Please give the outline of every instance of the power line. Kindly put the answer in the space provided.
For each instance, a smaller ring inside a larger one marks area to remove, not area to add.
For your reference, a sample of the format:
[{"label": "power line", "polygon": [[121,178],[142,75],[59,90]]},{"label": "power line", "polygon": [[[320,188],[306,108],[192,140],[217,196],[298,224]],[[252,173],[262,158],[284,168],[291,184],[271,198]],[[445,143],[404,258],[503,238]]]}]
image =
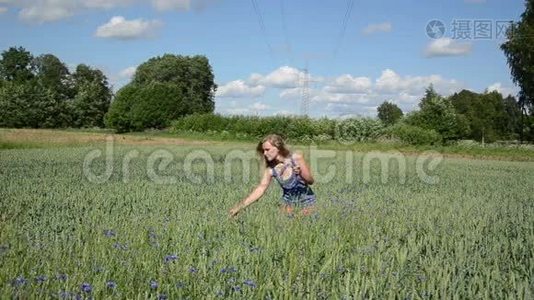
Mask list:
[{"label": "power line", "polygon": [[291,64],[293,63],[293,59],[291,45],[289,41],[287,30],[285,14],[284,0],[280,0],[280,6],[282,21],[282,28],[284,33],[285,43],[286,49],[288,53],[290,62]]},{"label": "power line", "polygon": [[261,30],[263,35],[268,49],[271,56],[272,57],[274,57],[272,48],[268,40],[265,26],[261,12],[257,3],[255,0],[251,0],[253,7],[257,16],[260,27],[260,31]]},{"label": "power line", "polygon": [[336,46],[334,50],[334,57],[337,56],[338,51],[341,46],[346,30],[354,4],[354,0],[348,0],[347,6],[344,17],[342,23],[342,27],[338,41]]}]

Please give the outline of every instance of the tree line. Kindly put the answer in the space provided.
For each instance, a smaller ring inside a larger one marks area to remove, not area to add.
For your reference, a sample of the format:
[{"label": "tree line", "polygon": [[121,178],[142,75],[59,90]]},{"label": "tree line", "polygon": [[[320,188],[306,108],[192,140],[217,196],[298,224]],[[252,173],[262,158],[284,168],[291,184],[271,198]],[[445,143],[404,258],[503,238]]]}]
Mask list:
[{"label": "tree line", "polygon": [[51,54],[45,54],[35,57],[22,47],[12,47],[2,53],[0,64],[0,126],[16,128],[27,127],[36,128],[91,127],[104,127],[104,116],[108,109],[112,98],[112,91],[105,75],[99,70],[84,64],[79,64],[72,73],[60,59]]},{"label": "tree line", "polygon": [[208,60],[205,56],[184,56],[167,54],[149,59],[138,67],[132,81],[122,88],[114,96],[107,78],[102,71],[80,63],[73,72],[57,57],[51,54],[35,56],[22,47],[12,47],[2,53],[0,61],[0,127],[19,128],[78,128],[109,127],[119,132],[138,131],[150,128],[163,128],[169,126],[171,121],[187,114],[214,112],[214,94],[217,87],[214,81],[214,76]]},{"label": "tree line", "polygon": [[392,125],[401,120],[397,125],[392,126],[393,130],[407,132],[405,129],[410,127],[415,130],[430,130],[440,134],[445,141],[463,138],[473,139],[479,141],[510,140],[508,139],[534,141],[534,46],[534,0],[525,0],[525,9],[518,22],[513,22],[506,32],[506,40],[500,47],[504,53],[511,72],[511,79],[521,88],[516,98],[510,95],[504,98],[498,92],[487,92],[480,94],[465,90],[446,98],[439,95],[430,86],[427,90],[425,96],[419,104],[419,110],[411,113],[404,117],[402,112],[394,103],[384,102],[378,108],[378,116],[385,124]]},{"label": "tree line", "polygon": [[438,134],[441,140],[446,143],[454,140],[465,139],[475,140],[481,142],[493,142],[499,140],[534,140],[534,116],[527,116],[526,121],[522,113],[521,104],[511,94],[505,97],[497,91],[478,93],[467,90],[463,90],[448,97],[444,97],[438,94],[431,85],[426,89],[425,94],[418,104],[419,109],[404,115],[401,109],[393,103],[388,101],[383,102],[377,109],[379,119],[386,125],[392,127],[392,132],[414,130],[432,131]]}]

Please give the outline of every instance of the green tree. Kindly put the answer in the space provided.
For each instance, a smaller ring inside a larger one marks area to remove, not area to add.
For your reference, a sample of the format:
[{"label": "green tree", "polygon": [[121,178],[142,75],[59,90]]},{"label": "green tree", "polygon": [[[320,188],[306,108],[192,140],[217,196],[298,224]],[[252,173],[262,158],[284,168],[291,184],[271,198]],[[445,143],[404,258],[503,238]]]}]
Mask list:
[{"label": "green tree", "polygon": [[217,86],[214,82],[214,76],[208,60],[205,56],[186,56],[166,54],[164,56],[152,58],[138,67],[132,83],[143,86],[153,82],[168,83],[174,84],[181,90],[183,95],[188,99],[186,105],[190,106],[192,111],[200,113],[206,113],[213,112],[214,106],[214,96]]},{"label": "green tree", "polygon": [[181,116],[191,113],[188,106],[185,102],[187,98],[183,96],[182,91],[178,86],[168,83],[154,82],[140,88],[135,95],[135,101],[130,110],[131,121],[132,129],[138,131],[148,128],[152,128],[161,129],[169,126],[171,121],[176,119]]},{"label": "green tree", "polygon": [[108,111],[105,116],[105,123],[106,127],[114,128],[120,133],[127,132],[133,130],[131,119],[131,110],[135,103],[136,99],[136,95],[141,87],[130,83],[120,89],[117,93]]},{"label": "green tree", "polygon": [[[504,52],[511,71],[511,75],[514,82],[520,87],[519,98],[519,103],[523,115],[521,121],[522,127],[527,124],[528,114],[534,115],[534,47],[531,46],[534,45],[534,0],[525,0],[525,11],[522,13],[520,21],[512,24],[507,32],[507,41],[502,44],[501,48]],[[523,140],[523,130],[521,130],[520,138]]]},{"label": "green tree", "polygon": [[112,92],[106,77],[100,70],[92,68],[83,64],[78,65],[74,74],[72,75],[73,87],[75,95],[71,103],[73,118],[72,126],[79,127],[104,127],[104,117],[108,110],[111,102]]},{"label": "green tree", "polygon": [[385,101],[377,108],[378,114],[378,118],[387,126],[395,124],[403,115],[402,111],[396,104],[388,102],[389,101]]},{"label": "green tree", "polygon": [[508,95],[503,101],[504,114],[502,120],[499,127],[501,128],[502,136],[506,139],[516,139],[522,131],[521,124],[521,108],[514,96]]},{"label": "green tree", "polygon": [[0,127],[10,127],[19,128],[23,127],[38,128],[47,128],[64,127],[68,125],[69,117],[65,108],[65,102],[60,100],[52,90],[45,88],[35,80],[24,82],[22,83],[8,82],[0,88]]},{"label": "green tree", "polygon": [[499,139],[507,139],[514,138],[519,131],[520,109],[514,97],[510,96],[504,99],[498,91],[487,92],[480,94],[466,90],[462,90],[461,92],[453,94],[449,99],[458,114],[464,117],[469,125],[469,131],[465,137],[481,141],[486,141],[490,142]]},{"label": "green tree", "polygon": [[67,68],[54,55],[44,55],[37,58],[23,48],[12,47],[2,53],[2,58],[0,62],[0,72],[3,82],[0,86],[0,109],[1,113],[0,126],[7,127],[22,127],[43,128],[63,127],[68,125],[69,117],[66,107],[66,95],[62,86],[68,74]]},{"label": "green tree", "polygon": [[[131,83],[121,89],[112,104],[106,120],[107,125],[120,131],[135,130],[142,130],[146,128],[161,128],[170,125],[171,121],[188,114],[197,113],[211,113],[214,109],[214,94],[217,87],[214,81],[214,77],[211,67],[207,58],[203,56],[192,56],[194,57],[166,54],[160,57],[152,58],[138,67]],[[123,97],[132,97],[127,100]]]},{"label": "green tree", "polygon": [[444,98],[435,92],[432,86],[429,86],[419,104],[420,110],[408,114],[406,121],[407,124],[430,130],[434,130],[446,141],[454,140],[462,138],[468,132],[468,125],[464,118],[463,118],[457,114],[452,104],[449,100]]},{"label": "green tree", "polygon": [[7,127],[28,127],[37,128],[78,127],[82,126],[91,127],[104,125],[103,118],[108,109],[112,94],[106,78],[101,71],[92,69],[84,65],[79,65],[75,73],[71,75],[66,65],[58,58],[52,54],[45,54],[35,57],[23,48],[12,47],[2,53],[2,58],[0,62],[0,126]]},{"label": "green tree", "polygon": [[33,78],[34,76],[34,72],[33,57],[30,52],[26,51],[23,47],[12,47],[2,53],[2,57],[0,61],[0,78],[7,81],[24,82]]},{"label": "green tree", "polygon": [[72,89],[69,83],[69,78],[70,74],[66,65],[57,57],[51,54],[44,54],[35,58],[33,62],[37,79],[42,86],[51,90],[60,98],[65,99],[71,98],[73,96]]}]

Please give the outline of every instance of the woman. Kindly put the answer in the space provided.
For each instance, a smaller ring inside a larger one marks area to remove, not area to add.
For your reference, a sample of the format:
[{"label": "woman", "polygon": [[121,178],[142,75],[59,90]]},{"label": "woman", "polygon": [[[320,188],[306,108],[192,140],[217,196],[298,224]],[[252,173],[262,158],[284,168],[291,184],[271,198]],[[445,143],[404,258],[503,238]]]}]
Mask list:
[{"label": "woman", "polygon": [[265,137],[258,145],[256,149],[259,155],[263,157],[266,167],[262,178],[258,186],[243,200],[230,210],[230,216],[236,216],[240,211],[260,198],[264,193],[268,187],[273,176],[277,180],[283,190],[281,210],[291,216],[297,208],[302,215],[309,215],[314,211],[315,195],[310,187],[314,181],[313,177],[302,155],[296,153],[292,153],[287,149],[283,140],[279,135],[272,134]]}]

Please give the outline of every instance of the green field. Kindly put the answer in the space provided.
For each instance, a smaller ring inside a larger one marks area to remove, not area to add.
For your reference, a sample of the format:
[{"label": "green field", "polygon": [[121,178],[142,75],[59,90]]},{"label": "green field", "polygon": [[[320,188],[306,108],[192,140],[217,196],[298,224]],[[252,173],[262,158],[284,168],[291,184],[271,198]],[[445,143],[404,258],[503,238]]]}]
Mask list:
[{"label": "green field", "polygon": [[[211,145],[114,145],[108,178],[91,177],[86,174],[105,174],[107,161],[102,155],[88,165],[87,158],[96,149],[105,150],[102,143],[97,145],[38,149],[0,149],[0,298],[44,298],[145,299],[149,298],[190,299],[234,298],[239,299],[458,299],[503,298],[533,299],[534,292],[534,163],[446,158],[434,167],[422,164],[426,174],[438,181],[431,184],[417,172],[419,156],[400,157],[406,168],[393,162],[385,175],[378,160],[370,160],[370,174],[365,172],[370,153],[341,151],[328,152],[336,157],[319,159],[313,171],[318,182],[313,186],[318,197],[319,215],[304,218],[282,215],[278,209],[280,190],[274,182],[265,196],[233,220],[228,219],[228,209],[251,191],[259,178],[259,160],[250,159],[250,168],[228,157],[254,149],[249,144]],[[314,156],[307,147],[302,147],[306,157]],[[201,157],[214,162],[205,165]]]}]

